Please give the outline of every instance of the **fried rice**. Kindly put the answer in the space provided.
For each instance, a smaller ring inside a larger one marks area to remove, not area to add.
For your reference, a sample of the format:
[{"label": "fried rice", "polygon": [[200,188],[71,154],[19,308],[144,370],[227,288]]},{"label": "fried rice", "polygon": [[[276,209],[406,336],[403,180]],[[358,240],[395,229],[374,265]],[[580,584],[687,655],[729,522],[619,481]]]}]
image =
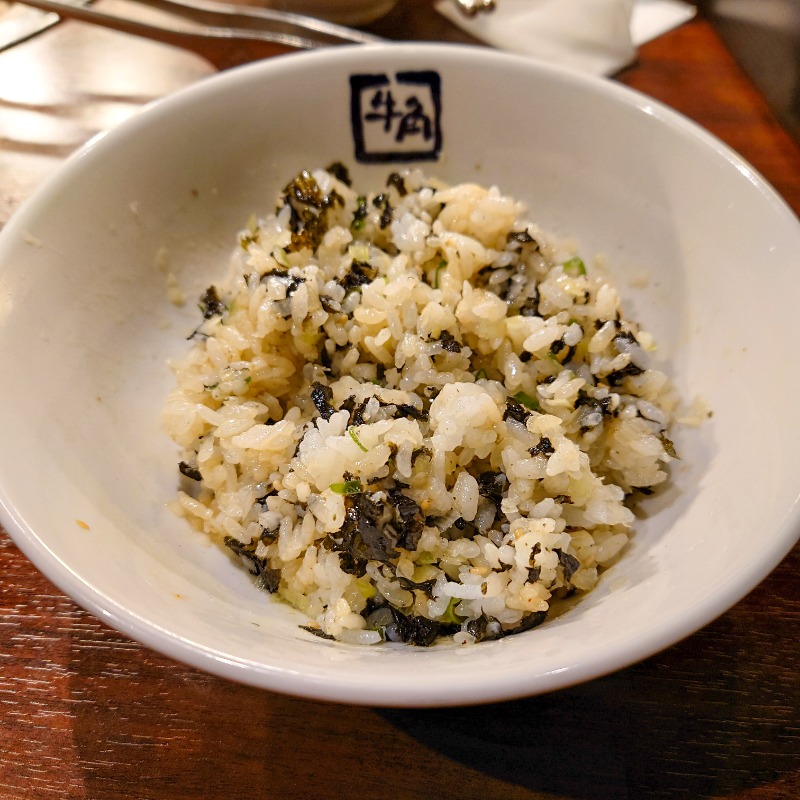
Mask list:
[{"label": "fried rice", "polygon": [[391,174],[380,192],[358,193],[341,163],[299,174],[281,192],[273,215],[251,219],[241,234],[226,277],[208,288],[199,302],[202,315],[186,356],[172,365],[177,380],[164,408],[164,427],[180,448],[182,483],[174,509],[251,570],[259,587],[290,602],[308,616],[308,631],[347,643],[372,644],[388,641],[427,646],[445,638],[465,645],[517,633],[539,626],[560,599],[595,588],[601,572],[621,556],[633,531],[631,500],[663,484],[675,453],[668,435],[677,400],[666,375],[650,366],[653,338],[622,313],[618,291],[602,265],[591,264],[529,222],[524,206],[495,187],[445,184],[417,170]]}]

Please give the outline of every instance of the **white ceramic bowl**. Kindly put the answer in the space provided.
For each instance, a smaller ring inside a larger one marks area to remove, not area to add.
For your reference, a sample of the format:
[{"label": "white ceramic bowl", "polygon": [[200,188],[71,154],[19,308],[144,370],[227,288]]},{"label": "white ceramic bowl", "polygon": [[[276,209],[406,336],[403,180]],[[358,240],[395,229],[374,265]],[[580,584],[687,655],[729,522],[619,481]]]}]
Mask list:
[{"label": "white ceramic bowl", "polygon": [[[797,540],[800,451],[795,405],[800,393],[800,372],[792,368],[800,270],[800,225],[781,200],[750,167],[708,134],[651,100],[624,88],[482,49],[410,45],[338,49],[271,60],[214,77],[153,106],[85,148],[14,217],[0,236],[0,420],[0,503],[3,523],[27,556],[59,587],[112,626],[162,653],[219,675],[273,690],[334,701],[384,705],[465,704],[539,693],[589,679],[640,660],[688,635],[729,608],[767,575]],[[174,272],[190,299],[223,273],[238,231],[253,211],[271,211],[276,193],[298,169],[345,161],[359,184],[375,188],[410,154],[443,179],[491,182],[528,202],[532,218],[554,233],[572,235],[583,253],[606,255],[633,316],[653,332],[682,394],[706,399],[714,416],[699,428],[679,431],[680,461],[671,490],[651,503],[628,551],[590,595],[534,631],[471,648],[355,647],[322,640],[298,629],[304,618],[255,589],[248,575],[164,507],[176,490],[176,450],[159,428],[159,412],[172,381],[166,359],[182,353],[197,317],[192,303],[179,310],[167,300],[166,270]],[[415,93],[425,114],[436,124],[434,94],[439,80],[439,139],[414,136],[400,144],[375,132],[363,117],[380,79],[382,74],[399,101]]]}]

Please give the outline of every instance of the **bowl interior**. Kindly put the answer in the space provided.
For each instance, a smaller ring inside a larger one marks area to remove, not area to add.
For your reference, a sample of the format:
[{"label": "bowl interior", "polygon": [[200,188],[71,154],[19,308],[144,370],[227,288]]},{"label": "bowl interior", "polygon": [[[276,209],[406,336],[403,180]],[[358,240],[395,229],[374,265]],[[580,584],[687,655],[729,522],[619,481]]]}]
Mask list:
[{"label": "bowl interior", "polygon": [[[786,368],[798,282],[800,231],[795,217],[756,173],[724,147],[672,112],[624,88],[470,47],[409,46],[348,48],[274,59],[207,80],[149,109],[83,150],[14,218],[0,237],[0,368],[7,390],[1,394],[0,502],[4,523],[26,554],[57,585],[122,631],[178,659],[254,685],[324,699],[376,704],[417,705],[479,702],[550,690],[624,666],[678,640],[721,613],[762,579],[796,540],[800,450],[789,407],[800,392],[798,372]],[[336,162],[349,164],[355,184],[374,190],[398,167],[414,164],[446,180],[491,183],[527,202],[531,218],[548,231],[573,238],[586,258],[605,257],[631,314],[657,337],[660,361],[688,402],[702,397],[714,415],[698,428],[680,427],[675,438],[680,455],[671,488],[642,506],[633,544],[596,589],[536,631],[473,648],[352,647],[319,639],[297,628],[305,618],[257,591],[244,571],[164,507],[176,492],[176,449],[159,428],[159,413],[172,381],[166,360],[182,354],[198,319],[194,299],[223,275],[238,232],[251,214],[272,212],[276,194],[298,170]],[[418,111],[404,140],[398,142],[397,119],[366,119],[380,90],[395,92],[402,112]],[[168,300],[168,275],[174,275],[189,302],[180,309]]]}]

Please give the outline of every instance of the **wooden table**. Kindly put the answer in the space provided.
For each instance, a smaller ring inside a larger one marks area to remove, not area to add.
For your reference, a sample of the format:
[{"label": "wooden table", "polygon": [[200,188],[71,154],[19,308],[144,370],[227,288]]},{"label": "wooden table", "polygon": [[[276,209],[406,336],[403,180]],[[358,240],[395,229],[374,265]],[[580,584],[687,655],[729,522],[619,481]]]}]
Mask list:
[{"label": "wooden table", "polygon": [[[601,680],[547,696],[477,708],[415,711],[340,707],[285,697],[228,683],[174,663],[109,629],[48,584],[0,529],[0,799],[146,800],[364,799],[643,800],[650,798],[727,798],[731,800],[797,800],[800,796],[800,648],[798,644],[800,547],[796,548],[765,582],[728,613],[697,634],[649,660]],[[136,111],[142,103],[212,72],[206,63],[184,53],[77,24],[66,24],[0,56],[0,223],[88,136]],[[705,19],[698,19],[641,48],[639,61],[617,79],[673,106],[712,131],[750,160],[800,213],[800,150],[780,126]],[[376,30],[392,36],[466,40],[421,0],[406,0]]]}]

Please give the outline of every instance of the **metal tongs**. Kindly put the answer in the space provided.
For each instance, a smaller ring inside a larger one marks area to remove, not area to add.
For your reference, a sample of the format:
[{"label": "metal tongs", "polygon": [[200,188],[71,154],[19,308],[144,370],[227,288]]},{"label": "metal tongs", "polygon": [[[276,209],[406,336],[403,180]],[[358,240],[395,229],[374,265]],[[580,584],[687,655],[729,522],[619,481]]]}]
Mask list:
[{"label": "metal tongs", "polygon": [[26,5],[57,14],[62,18],[78,20],[190,50],[206,59],[220,70],[294,50],[304,50],[339,44],[371,44],[385,42],[380,37],[308,16],[270,9],[247,7],[203,0],[131,0],[130,4],[157,9],[183,21],[153,22],[99,11],[87,5],[75,4],[69,0],[18,0]]}]

